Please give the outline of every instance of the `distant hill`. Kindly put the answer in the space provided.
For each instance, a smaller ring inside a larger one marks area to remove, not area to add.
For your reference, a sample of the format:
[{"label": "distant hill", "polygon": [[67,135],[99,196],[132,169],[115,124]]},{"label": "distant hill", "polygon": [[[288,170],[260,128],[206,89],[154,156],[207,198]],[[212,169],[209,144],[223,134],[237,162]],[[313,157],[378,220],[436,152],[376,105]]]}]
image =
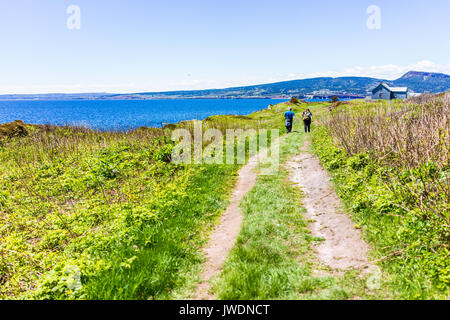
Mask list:
[{"label": "distant hill", "polygon": [[418,93],[438,93],[450,90],[450,76],[446,74],[414,71],[410,71],[397,80],[391,81],[383,79],[364,77],[337,77],[339,78],[323,77],[279,82],[267,84],[218,89],[160,92],[150,92],[126,94],[108,94],[102,93],[80,94],[58,94],[36,95],[0,95],[0,99],[40,99],[71,100],[94,99],[155,99],[210,98],[222,98],[226,99],[235,98],[286,98],[294,96],[302,98],[327,98],[336,95],[342,98],[355,98],[367,96],[373,88],[377,86],[380,82],[386,82],[389,86],[400,87],[407,86],[412,91]]},{"label": "distant hill", "polygon": [[220,89],[189,91],[155,92],[157,93],[141,93],[140,95],[145,96],[160,97],[164,96],[193,97],[204,97],[213,96],[226,98],[231,97],[265,97],[288,96],[297,96],[314,95],[318,96],[329,95],[335,93],[352,96],[359,95],[364,96],[369,89],[376,86],[381,80],[372,78],[356,77],[343,77],[339,78],[324,77],[317,78],[279,82],[275,83],[250,86]]},{"label": "distant hill", "polygon": [[220,89],[189,91],[181,91],[140,93],[138,95],[144,98],[162,98],[166,97],[191,98],[206,98],[210,97],[231,98],[243,98],[248,97],[273,98],[279,96],[285,97],[298,96],[303,98],[308,96],[319,97],[328,97],[334,95],[341,97],[364,97],[368,95],[373,88],[377,86],[380,82],[384,82],[391,86],[406,86],[416,93],[423,93],[425,92],[436,93],[450,90],[450,76],[444,74],[412,71],[410,71],[400,78],[396,80],[392,81],[381,79],[365,77],[340,77],[336,78],[326,77],[287,81],[268,84]]},{"label": "distant hill", "polygon": [[393,81],[393,85],[403,87],[405,86],[408,87],[415,92],[421,93],[426,92],[435,93],[447,91],[450,89],[450,76],[445,74],[439,73],[422,72],[414,71],[410,71],[397,80]]}]

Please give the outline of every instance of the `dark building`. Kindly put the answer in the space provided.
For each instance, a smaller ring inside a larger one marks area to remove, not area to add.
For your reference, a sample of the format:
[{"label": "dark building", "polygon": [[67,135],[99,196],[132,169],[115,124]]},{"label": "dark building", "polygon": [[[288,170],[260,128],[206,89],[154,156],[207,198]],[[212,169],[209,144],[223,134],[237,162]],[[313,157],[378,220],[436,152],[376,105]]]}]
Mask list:
[{"label": "dark building", "polygon": [[372,90],[372,99],[382,99],[386,100],[397,99],[406,99],[408,96],[408,88],[406,87],[390,87],[386,84],[384,83],[380,83],[377,87]]}]

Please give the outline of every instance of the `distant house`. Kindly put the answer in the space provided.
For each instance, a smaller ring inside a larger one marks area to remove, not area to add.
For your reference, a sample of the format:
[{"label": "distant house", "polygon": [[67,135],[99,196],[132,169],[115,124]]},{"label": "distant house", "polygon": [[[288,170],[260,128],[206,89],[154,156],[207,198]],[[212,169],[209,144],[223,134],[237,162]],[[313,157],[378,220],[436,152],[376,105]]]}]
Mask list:
[{"label": "distant house", "polygon": [[404,99],[408,98],[408,88],[406,87],[390,87],[386,84],[382,82],[377,87],[372,90],[372,99],[382,99],[386,100],[397,99]]}]

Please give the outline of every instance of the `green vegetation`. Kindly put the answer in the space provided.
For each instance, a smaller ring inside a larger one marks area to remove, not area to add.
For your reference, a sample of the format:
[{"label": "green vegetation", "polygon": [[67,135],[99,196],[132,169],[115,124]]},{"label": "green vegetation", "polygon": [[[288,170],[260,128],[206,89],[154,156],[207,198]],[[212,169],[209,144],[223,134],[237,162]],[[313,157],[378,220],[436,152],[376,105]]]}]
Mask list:
[{"label": "green vegetation", "polygon": [[[196,283],[204,259],[201,250],[209,233],[228,204],[228,197],[234,185],[240,165],[176,165],[170,160],[174,144],[169,138],[174,129],[185,128],[194,136],[194,121],[187,121],[161,129],[143,128],[128,132],[97,132],[83,128],[27,125],[18,121],[0,126],[0,299],[172,299],[189,297]],[[449,298],[449,239],[448,94],[401,102],[365,102],[361,101],[309,104],[296,100],[245,116],[214,116],[202,121],[203,131],[213,128],[225,133],[227,129],[284,129],[283,114],[289,105],[297,113],[309,107],[315,116],[312,133],[314,151],[331,173],[338,192],[374,249],[374,258],[388,275],[386,286],[379,293],[365,290],[365,277],[353,271],[339,276],[319,266],[310,247],[321,240],[311,236],[302,215],[301,192],[287,182],[285,169],[273,176],[260,176],[255,187],[241,204],[245,216],[240,236],[227,261],[223,273],[215,279],[213,289],[220,299],[338,299],[391,297],[412,299]],[[282,161],[298,152],[305,136],[300,131],[282,138],[281,153]]]},{"label": "green vegetation", "polygon": [[[197,240],[186,243],[204,223],[226,205],[225,197],[234,168],[230,167],[212,168],[207,166],[199,168],[170,164],[171,143],[165,136],[139,132],[125,134],[96,132],[73,128],[50,128],[45,132],[30,126],[28,137],[3,140],[0,152],[1,238],[1,297],[14,297],[50,299],[109,298],[133,298],[164,297],[177,284],[176,273],[183,273],[189,263],[183,260],[195,261],[192,252]],[[115,277],[103,282],[100,291],[95,280],[114,273]],[[208,191],[210,186],[224,192],[213,195]],[[143,262],[147,267],[129,276]],[[184,214],[188,205],[191,209],[190,214]],[[153,281],[150,287],[144,281]],[[202,177],[209,178],[206,185]],[[122,290],[113,290],[120,286]],[[206,190],[199,193],[197,189]],[[145,279],[141,278],[144,271]]]},{"label": "green vegetation", "polygon": [[363,228],[365,236],[375,248],[376,258],[391,275],[392,286],[399,298],[414,299],[449,298],[450,258],[449,252],[450,234],[449,224],[450,220],[448,203],[449,195],[449,168],[448,164],[449,138],[448,116],[449,112],[449,94],[437,96],[427,96],[403,102],[380,102],[370,103],[355,101],[329,111],[324,109],[320,117],[322,126],[314,132],[313,148],[325,167],[331,172],[340,197],[344,200],[353,214],[353,219]]},{"label": "green vegetation", "polygon": [[[169,138],[173,129],[186,128],[193,134],[193,122],[184,122],[161,129],[143,128],[130,132],[98,132],[82,128],[26,125],[20,121],[0,126],[0,299],[166,299],[182,295],[195,280],[203,259],[200,248],[205,244],[206,235],[226,207],[239,165],[176,165],[171,162],[171,154],[174,144]],[[258,129],[282,126],[279,116],[280,110],[264,110],[248,116],[214,116],[203,121],[203,131],[213,127],[223,132],[229,128]]]}]

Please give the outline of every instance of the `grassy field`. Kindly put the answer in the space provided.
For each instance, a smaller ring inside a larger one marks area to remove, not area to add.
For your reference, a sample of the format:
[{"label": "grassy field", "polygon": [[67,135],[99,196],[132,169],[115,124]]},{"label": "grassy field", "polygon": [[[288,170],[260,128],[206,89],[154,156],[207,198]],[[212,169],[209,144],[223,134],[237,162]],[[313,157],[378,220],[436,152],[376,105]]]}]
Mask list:
[{"label": "grassy field", "polygon": [[[240,165],[210,164],[188,165],[174,164],[170,156],[175,144],[170,139],[173,130],[184,128],[194,137],[194,122],[188,121],[160,129],[144,128],[128,132],[97,132],[83,128],[25,125],[20,122],[0,126],[0,299],[175,299],[188,297],[198,280],[204,258],[200,250],[227,205]],[[273,176],[261,176],[242,204],[245,217],[240,236],[226,263],[224,271],[214,281],[214,291],[220,299],[370,299],[390,297],[412,299],[448,298],[449,286],[448,145],[448,97],[430,97],[420,101],[372,103],[357,101],[346,103],[323,103],[291,105],[297,113],[309,106],[315,115],[312,134],[314,151],[331,174],[338,192],[374,250],[373,255],[388,276],[385,288],[380,292],[366,292],[364,278],[353,272],[340,275],[317,275],[314,270],[319,267],[310,247],[319,240],[311,236],[302,215],[301,192],[287,182],[285,169]],[[259,129],[284,129],[283,115],[289,104],[282,104],[247,116],[214,116],[203,121],[203,131],[213,128],[225,133],[227,129],[255,129],[257,138]],[[282,161],[297,153],[305,138],[302,132],[282,137],[281,152]]]},{"label": "grassy field", "polygon": [[[194,122],[184,122],[161,129],[143,128],[128,132],[98,132],[82,128],[27,125],[17,122],[0,126],[0,299],[167,299],[183,295],[197,275],[203,259],[200,248],[205,244],[205,235],[209,232],[228,203],[228,195],[233,188],[239,165],[176,165],[171,162],[171,154],[174,144],[169,137],[174,129],[186,128],[193,135]],[[224,132],[228,129],[271,128],[283,125],[279,110],[265,110],[248,116],[214,116],[203,121],[203,131],[214,128]]]}]

